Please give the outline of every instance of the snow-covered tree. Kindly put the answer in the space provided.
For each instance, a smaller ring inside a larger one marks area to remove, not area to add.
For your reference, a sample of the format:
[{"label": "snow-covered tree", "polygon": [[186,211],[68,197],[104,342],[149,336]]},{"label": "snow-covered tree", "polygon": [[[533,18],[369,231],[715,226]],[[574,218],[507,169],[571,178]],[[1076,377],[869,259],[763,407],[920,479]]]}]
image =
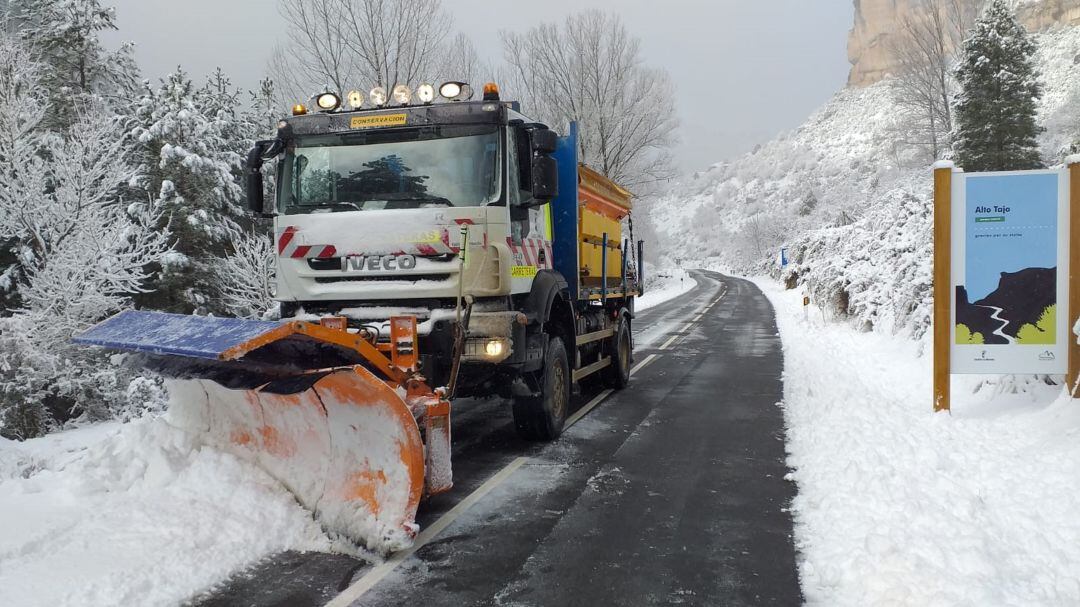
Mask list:
[{"label": "snow-covered tree", "polygon": [[240,167],[246,152],[250,149],[252,136],[255,127],[251,122],[243,100],[241,90],[233,86],[230,80],[219,67],[208,78],[203,87],[195,92],[195,104],[213,125],[212,137],[220,146],[218,152],[232,167]]},{"label": "snow-covered tree", "polygon": [[0,36],[0,279],[0,310],[9,309],[17,305],[17,284],[21,276],[20,256],[24,254],[22,232],[15,229],[24,211],[23,201],[33,200],[47,188],[45,160],[39,155],[41,137],[39,127],[46,113],[44,94],[38,84],[41,76],[41,66],[33,60],[28,49],[10,36]]},{"label": "snow-covered tree", "polygon": [[801,217],[806,217],[812,214],[818,206],[819,202],[812,189],[800,202],[795,213]]},{"label": "snow-covered tree", "polygon": [[283,116],[283,111],[277,106],[277,90],[273,80],[268,77],[260,80],[258,90],[249,92],[250,98],[250,103],[245,116],[249,125],[249,131],[257,139],[271,138],[276,135],[277,124]]},{"label": "snow-covered tree", "polygon": [[956,73],[960,88],[955,107],[954,160],[967,171],[1023,170],[1042,167],[1037,138],[1041,131],[1036,121],[1037,105],[1042,92],[1033,56],[1037,47],[1004,0],[994,0],[975,24],[970,37],[965,41],[961,63]]},{"label": "snow-covered tree", "polygon": [[53,129],[65,129],[77,120],[76,109],[94,101],[104,101],[114,110],[127,106],[137,90],[139,75],[131,44],[125,43],[116,51],[106,51],[99,38],[101,32],[116,29],[115,9],[102,6],[100,0],[13,0],[8,8],[8,14],[31,53],[42,66],[41,86],[48,98],[48,114],[44,126]]},{"label": "snow-covered tree", "polygon": [[184,71],[179,68],[153,90],[149,86],[138,102],[137,117],[140,124],[135,130],[144,160],[140,184],[156,197],[155,204],[163,213],[162,227],[168,225],[176,239],[175,249],[163,262],[154,292],[140,298],[140,303],[149,307],[178,312],[211,312],[219,309],[214,300],[213,282],[208,269],[213,260],[223,255],[230,238],[244,223],[243,194],[238,178],[242,165],[242,151],[250,142],[250,135],[241,128],[242,123],[235,114],[239,95],[229,87],[224,77],[212,77],[208,86],[198,90]]},{"label": "snow-covered tree", "polygon": [[508,33],[503,36],[504,54],[513,78],[513,87],[533,117],[562,128],[571,120],[581,124],[580,150],[583,162],[639,195],[647,194],[675,174],[669,151],[676,139],[677,117],[670,109],[675,87],[665,70],[646,66],[641,57],[640,40],[629,33],[617,15],[591,10],[568,16],[562,24],[548,23],[536,26],[524,33]]},{"label": "snow-covered tree", "polygon": [[144,292],[150,265],[158,261],[168,249],[168,233],[157,228],[160,212],[143,201],[123,201],[118,189],[136,174],[123,121],[96,106],[85,109],[65,135],[49,135],[44,142],[50,152],[46,164],[48,187],[7,214],[17,219],[9,228],[22,240],[26,280],[19,290],[24,311],[43,322],[37,337],[48,341],[68,339],[72,334],[122,308],[132,294]]},{"label": "snow-covered tree", "polygon": [[276,271],[276,254],[272,239],[269,235],[257,230],[234,233],[230,244],[228,254],[217,262],[215,274],[222,305],[231,316],[254,318],[260,318],[269,310],[275,307],[272,285]]},{"label": "snow-covered tree", "polygon": [[17,294],[18,306],[5,310],[11,315],[0,318],[0,434],[22,438],[36,435],[75,415],[104,416],[113,404],[120,402],[133,375],[120,371],[102,352],[71,347],[69,337],[127,305],[132,295],[144,291],[149,270],[168,249],[168,233],[158,229],[158,212],[145,203],[124,201],[121,190],[136,172],[130,153],[131,143],[124,121],[96,102],[81,107],[70,129],[50,132],[43,129],[46,111],[40,95],[40,65],[32,60],[28,49],[10,36],[0,36],[0,240],[13,252],[15,264],[3,274]]}]

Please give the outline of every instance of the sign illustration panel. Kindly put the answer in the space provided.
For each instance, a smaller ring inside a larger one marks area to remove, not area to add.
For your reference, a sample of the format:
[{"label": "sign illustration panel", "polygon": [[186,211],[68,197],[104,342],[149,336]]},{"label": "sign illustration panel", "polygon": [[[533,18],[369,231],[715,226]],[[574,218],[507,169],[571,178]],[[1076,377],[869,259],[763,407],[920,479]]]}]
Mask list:
[{"label": "sign illustration panel", "polygon": [[952,364],[954,373],[1065,373],[1068,333],[1066,314],[1068,265],[1067,173],[1062,171],[1030,171],[1014,173],[955,174],[953,193],[953,284],[954,288]]}]

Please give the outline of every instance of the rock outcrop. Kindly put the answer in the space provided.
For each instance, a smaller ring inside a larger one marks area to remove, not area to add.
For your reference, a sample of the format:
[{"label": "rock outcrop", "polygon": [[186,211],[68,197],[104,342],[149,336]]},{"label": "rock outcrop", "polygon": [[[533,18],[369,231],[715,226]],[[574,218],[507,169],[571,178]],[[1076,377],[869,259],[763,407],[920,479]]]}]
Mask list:
[{"label": "rock outcrop", "polygon": [[[906,17],[915,13],[923,3],[941,0],[854,0],[855,11],[854,24],[849,36],[848,47],[849,60],[852,66],[847,83],[852,86],[866,86],[878,82],[889,74],[895,65],[892,56],[893,38],[898,30],[898,24]],[[1031,31],[1041,31],[1058,24],[1080,25],[1080,0],[1013,0],[1022,23]],[[985,0],[967,0],[974,4],[983,4]]]}]

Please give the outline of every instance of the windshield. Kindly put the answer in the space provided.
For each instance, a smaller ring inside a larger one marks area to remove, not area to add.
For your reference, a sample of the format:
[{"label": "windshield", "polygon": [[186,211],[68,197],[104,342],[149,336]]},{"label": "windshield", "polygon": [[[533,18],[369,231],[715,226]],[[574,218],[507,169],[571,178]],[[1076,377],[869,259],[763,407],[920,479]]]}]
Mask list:
[{"label": "windshield", "polygon": [[288,148],[284,159],[279,192],[279,210],[287,214],[301,213],[435,207],[474,207],[492,203],[500,199],[499,159],[500,149],[498,127],[457,125],[400,130],[304,137]]}]

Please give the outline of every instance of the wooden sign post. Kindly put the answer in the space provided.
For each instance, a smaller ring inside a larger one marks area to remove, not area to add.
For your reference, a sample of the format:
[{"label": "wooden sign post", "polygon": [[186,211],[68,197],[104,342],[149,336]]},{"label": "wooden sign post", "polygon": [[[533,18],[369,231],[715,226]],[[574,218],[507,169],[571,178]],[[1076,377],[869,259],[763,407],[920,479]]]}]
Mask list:
[{"label": "wooden sign post", "polygon": [[933,402],[935,411],[951,411],[950,384],[952,374],[1066,374],[1070,393],[1075,395],[1080,377],[1080,346],[1071,328],[1080,316],[1080,157],[1071,159],[1067,170],[1020,171],[967,174],[945,161],[934,166]]},{"label": "wooden sign post", "polygon": [[1070,264],[1069,275],[1069,303],[1068,307],[1069,339],[1067,385],[1071,395],[1076,398],[1078,380],[1080,376],[1080,344],[1072,330],[1073,325],[1080,316],[1080,158],[1072,157],[1069,162],[1070,190],[1069,196],[1070,216],[1070,230],[1069,253]]},{"label": "wooden sign post", "polygon": [[951,410],[951,393],[950,389],[951,371],[952,309],[951,249],[952,217],[952,175],[955,169],[951,162],[935,164],[934,175],[934,217],[933,324],[934,408],[935,412]]}]

